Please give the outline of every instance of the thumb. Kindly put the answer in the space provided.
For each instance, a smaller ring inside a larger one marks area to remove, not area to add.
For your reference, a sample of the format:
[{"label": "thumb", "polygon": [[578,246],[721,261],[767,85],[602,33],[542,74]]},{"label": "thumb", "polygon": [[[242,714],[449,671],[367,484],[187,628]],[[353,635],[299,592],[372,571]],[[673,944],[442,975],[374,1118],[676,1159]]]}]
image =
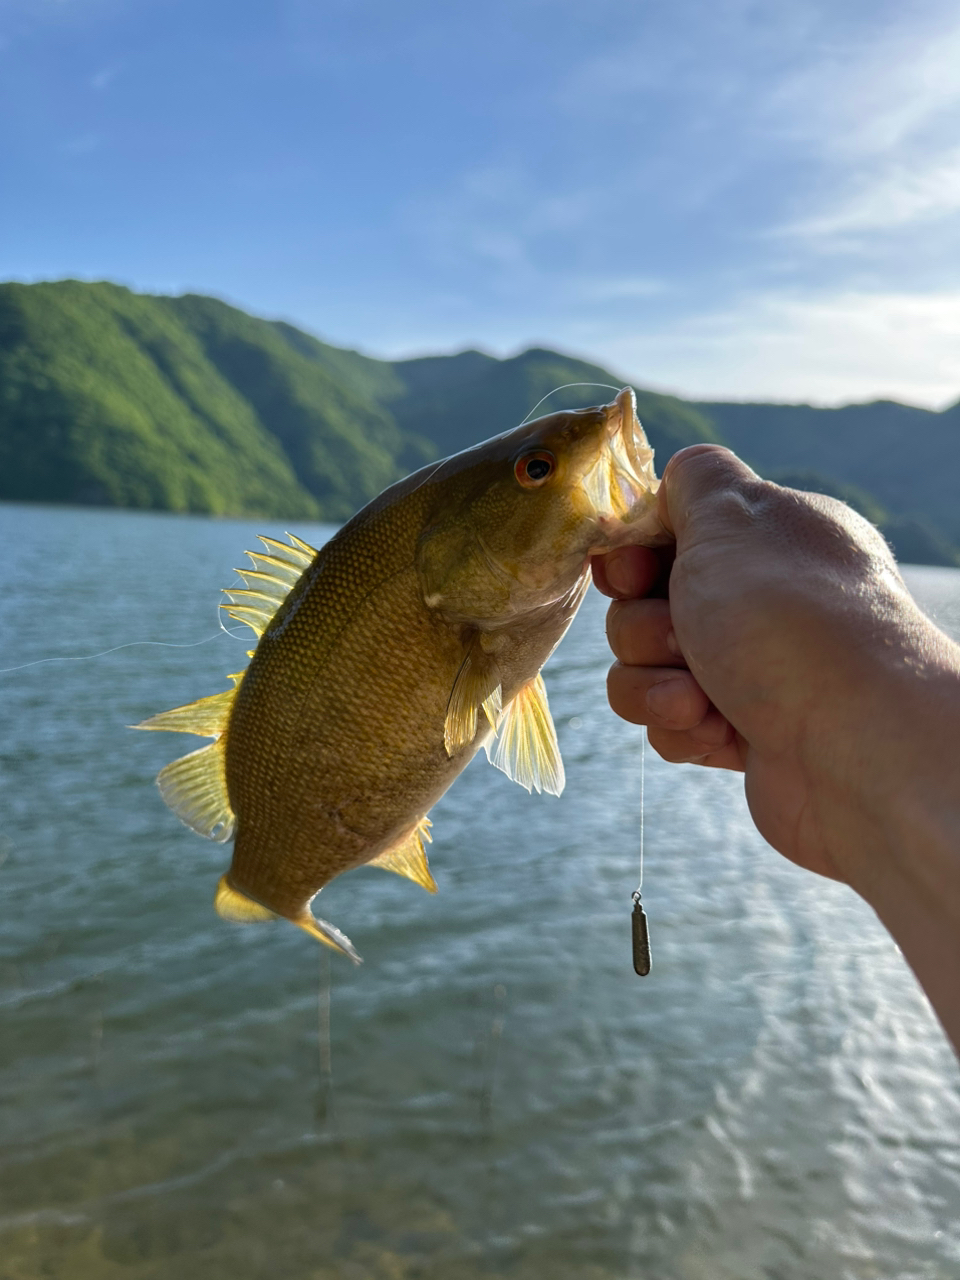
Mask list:
[{"label": "thumb", "polygon": [[672,455],[664,471],[658,493],[659,519],[679,542],[692,533],[691,524],[702,520],[727,519],[732,515],[746,516],[748,497],[762,480],[752,469],[726,447],[702,442],[685,448]]}]

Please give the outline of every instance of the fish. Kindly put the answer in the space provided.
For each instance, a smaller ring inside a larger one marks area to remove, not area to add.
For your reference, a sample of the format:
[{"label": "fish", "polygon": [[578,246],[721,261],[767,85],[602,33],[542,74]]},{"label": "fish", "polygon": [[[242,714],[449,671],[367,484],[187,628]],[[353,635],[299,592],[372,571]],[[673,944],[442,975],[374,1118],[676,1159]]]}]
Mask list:
[{"label": "fish", "polygon": [[627,386],[608,404],[546,415],[422,469],[393,485],[362,509],[318,550],[290,533],[286,542],[264,537],[221,607],[258,636],[246,670],[231,675],[232,687],[131,726],[211,737],[214,742],[167,765],[156,778],[163,798],[180,820],[204,837],[234,844],[230,866],[217,885],[214,904],[219,916],[239,923],[284,918],[359,964],[361,956],[342,930],[313,914],[312,901],[334,877],[367,863],[394,872],[436,892],[424,845],[431,841],[429,812],[478,751],[526,790],[560,795],[564,771],[541,670],[572,622],[590,582],[590,556],[627,543],[655,545],[669,540],[657,516],[653,452],[637,418],[634,392]]}]

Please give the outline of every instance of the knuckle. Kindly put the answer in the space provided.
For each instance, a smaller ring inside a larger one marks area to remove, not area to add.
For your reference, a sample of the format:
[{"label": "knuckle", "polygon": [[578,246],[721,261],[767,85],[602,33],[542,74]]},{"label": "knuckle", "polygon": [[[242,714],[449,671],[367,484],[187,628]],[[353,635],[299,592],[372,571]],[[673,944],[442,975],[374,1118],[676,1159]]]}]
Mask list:
[{"label": "knuckle", "polygon": [[607,695],[609,704],[614,712],[623,719],[632,723],[643,724],[647,718],[643,690],[637,687],[637,683],[631,670],[618,661],[612,665],[607,674]]},{"label": "knuckle", "polygon": [[652,727],[648,731],[648,740],[652,748],[668,763],[688,763],[700,761],[707,753],[701,745],[695,745],[686,732]]}]

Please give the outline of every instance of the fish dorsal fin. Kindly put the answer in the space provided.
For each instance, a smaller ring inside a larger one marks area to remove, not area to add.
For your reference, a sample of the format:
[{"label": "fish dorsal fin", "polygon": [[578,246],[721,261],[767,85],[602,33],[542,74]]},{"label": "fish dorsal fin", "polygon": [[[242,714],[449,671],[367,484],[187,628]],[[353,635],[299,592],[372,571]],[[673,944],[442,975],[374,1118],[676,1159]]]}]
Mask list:
[{"label": "fish dorsal fin", "polygon": [[528,790],[544,791],[559,796],[564,788],[565,774],[542,675],[538,675],[524,686],[505,708],[496,741],[484,744],[491,763]]},{"label": "fish dorsal fin", "polygon": [[[234,688],[154,716],[132,727],[142,729],[189,733],[217,739],[212,744],[174,761],[161,770],[157,782],[164,800],[184,823],[203,836],[222,842],[228,840],[233,833],[235,822],[227,791],[224,760],[225,743],[223,737],[236,693]],[[237,686],[243,675],[232,676]]]},{"label": "fish dorsal fin", "polygon": [[291,590],[312,562],[318,552],[308,544],[288,533],[290,546],[265,536],[258,537],[266,552],[246,552],[252,563],[252,568],[236,569],[245,584],[244,588],[228,588],[223,590],[229,602],[220,606],[230,617],[251,627],[259,639]]},{"label": "fish dorsal fin", "polygon": [[158,775],[157,782],[164,800],[183,822],[199,834],[223,843],[233,835],[235,818],[228,797],[224,765],[225,745],[222,739],[218,740],[167,765]]},{"label": "fish dorsal fin", "polygon": [[444,743],[448,756],[452,756],[461,748],[473,742],[477,731],[479,709],[483,709],[492,728],[496,729],[501,713],[501,686],[499,670],[494,659],[483,651],[478,632],[470,643],[454,683],[448,703],[444,727]]},{"label": "fish dorsal fin", "polygon": [[432,838],[429,833],[430,821],[425,816],[407,837],[395,846],[371,860],[368,865],[380,867],[405,877],[420,885],[431,893],[437,892],[437,886],[429,867],[423,841],[432,842]]},{"label": "fish dorsal fin", "polygon": [[195,734],[199,736],[218,738],[225,729],[236,693],[236,687],[195,701],[172,710],[157,714],[131,727],[136,729],[161,730]]},{"label": "fish dorsal fin", "polygon": [[[230,675],[234,688],[156,715],[132,727],[144,729],[189,733],[217,739],[213,744],[166,765],[156,780],[165,801],[184,823],[200,834],[220,842],[229,839],[235,829],[235,817],[230,804],[226,784],[223,740],[238,687],[244,677],[242,672]],[[315,548],[288,533],[289,545],[261,535],[264,552],[247,552],[254,568],[237,571],[246,583],[244,589],[227,589],[230,604],[221,606],[232,617],[249,625],[259,638],[292,588],[317,555]]]}]

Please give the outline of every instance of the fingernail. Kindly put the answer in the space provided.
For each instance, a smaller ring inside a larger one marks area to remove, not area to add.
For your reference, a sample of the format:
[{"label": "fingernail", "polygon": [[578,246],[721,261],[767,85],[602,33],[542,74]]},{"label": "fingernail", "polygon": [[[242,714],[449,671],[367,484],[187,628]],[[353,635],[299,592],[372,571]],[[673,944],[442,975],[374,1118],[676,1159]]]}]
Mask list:
[{"label": "fingernail", "polygon": [[608,554],[604,567],[608,584],[614,591],[626,595],[630,594],[632,590],[632,575],[624,557],[614,551]]},{"label": "fingernail", "polygon": [[650,687],[646,695],[646,703],[649,710],[661,719],[681,722],[689,708],[689,692],[686,680],[678,677],[662,680]]},{"label": "fingernail", "polygon": [[669,652],[675,656],[681,656],[682,652],[674,631],[672,628],[667,632],[665,643]]}]

